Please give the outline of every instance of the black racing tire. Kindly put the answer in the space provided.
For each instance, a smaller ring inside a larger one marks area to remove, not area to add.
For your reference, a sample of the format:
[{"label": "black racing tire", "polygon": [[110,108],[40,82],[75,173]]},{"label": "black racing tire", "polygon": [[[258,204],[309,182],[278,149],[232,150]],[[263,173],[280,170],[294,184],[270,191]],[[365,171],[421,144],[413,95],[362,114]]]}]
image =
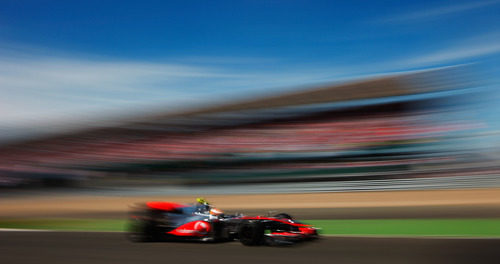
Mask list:
[{"label": "black racing tire", "polygon": [[247,221],[242,223],[239,227],[238,231],[238,235],[240,242],[244,245],[248,246],[252,246],[261,245],[264,241],[264,227],[262,223],[258,221]]},{"label": "black racing tire", "polygon": [[288,214],[284,213],[280,213],[274,216],[274,217],[278,218],[287,219],[294,219]]},{"label": "black racing tire", "polygon": [[130,219],[128,224],[128,228],[127,237],[130,241],[135,242],[155,242],[159,241],[159,237],[155,223],[153,221],[149,221],[138,219]]}]

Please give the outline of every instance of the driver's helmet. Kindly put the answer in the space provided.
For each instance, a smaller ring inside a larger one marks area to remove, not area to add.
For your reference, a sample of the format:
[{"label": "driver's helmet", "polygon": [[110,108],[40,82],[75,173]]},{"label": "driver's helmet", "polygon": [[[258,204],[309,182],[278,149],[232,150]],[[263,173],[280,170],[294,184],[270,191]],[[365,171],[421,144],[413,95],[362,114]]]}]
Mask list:
[{"label": "driver's helmet", "polygon": [[211,207],[209,203],[203,198],[197,198],[196,200],[198,204],[197,205],[196,207],[198,212],[207,213],[209,213]]},{"label": "driver's helmet", "polygon": [[203,198],[199,197],[201,198],[197,198],[196,201],[200,204],[205,205],[209,205],[208,201],[207,201]]}]

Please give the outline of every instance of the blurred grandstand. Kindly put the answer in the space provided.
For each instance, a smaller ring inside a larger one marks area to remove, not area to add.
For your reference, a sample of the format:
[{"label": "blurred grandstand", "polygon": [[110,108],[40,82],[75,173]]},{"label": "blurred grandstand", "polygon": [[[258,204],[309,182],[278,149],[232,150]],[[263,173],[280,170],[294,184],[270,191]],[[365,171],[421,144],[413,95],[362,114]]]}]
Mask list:
[{"label": "blurred grandstand", "polygon": [[85,179],[93,181],[111,181],[115,184],[130,182],[147,184],[156,183],[215,183],[321,181],[453,176],[497,173],[500,167],[477,146],[477,140],[486,134],[487,123],[482,121],[474,111],[474,105],[484,95],[466,71],[460,68],[443,69],[388,76],[366,80],[323,86],[291,93],[195,109],[186,112],[171,114],[160,113],[135,119],[116,126],[92,129],[7,144],[0,147],[0,185],[13,186],[35,181],[50,184],[59,184]]}]

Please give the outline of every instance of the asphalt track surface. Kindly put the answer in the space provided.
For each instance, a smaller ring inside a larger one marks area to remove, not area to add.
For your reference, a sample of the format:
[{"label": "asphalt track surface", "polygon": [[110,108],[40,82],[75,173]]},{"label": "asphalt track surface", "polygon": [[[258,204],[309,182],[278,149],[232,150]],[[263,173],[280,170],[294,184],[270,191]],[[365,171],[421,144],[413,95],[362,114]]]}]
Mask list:
[{"label": "asphalt track surface", "polygon": [[0,249],[1,263],[13,264],[18,263],[95,263],[195,263],[306,263],[310,262],[321,263],[497,263],[500,258],[500,239],[495,239],[385,238],[371,238],[325,237],[316,241],[285,247],[245,247],[238,242],[220,243],[180,243],[176,242],[156,243],[132,243],[126,240],[123,233],[58,232],[0,232]]}]

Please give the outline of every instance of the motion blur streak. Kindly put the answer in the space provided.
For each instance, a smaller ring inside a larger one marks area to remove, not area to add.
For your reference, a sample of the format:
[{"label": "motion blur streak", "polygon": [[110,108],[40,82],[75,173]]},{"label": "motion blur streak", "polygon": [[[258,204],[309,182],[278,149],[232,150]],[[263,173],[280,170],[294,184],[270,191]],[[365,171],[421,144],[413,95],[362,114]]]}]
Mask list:
[{"label": "motion blur streak", "polygon": [[[395,75],[307,89],[301,91],[201,108],[174,114],[159,113],[130,120],[118,125],[5,144],[0,149],[0,184],[13,186],[39,182],[58,185],[87,179],[90,184],[107,180],[147,184],[154,180],[165,184],[180,183],[220,183],[310,181],[361,179],[380,180],[389,177],[407,179],[412,178],[480,175],[484,178],[498,174],[498,131],[488,118],[488,98],[493,90],[477,80],[478,74],[471,65]],[[491,183],[498,185],[498,177],[491,177]],[[461,187],[481,187],[472,183]],[[458,178],[449,178],[450,185],[455,182]]]},{"label": "motion blur streak", "polygon": [[[16,1],[2,1],[0,9],[0,264],[25,263],[255,263],[500,263],[500,0],[345,1],[305,0],[283,1],[220,0],[204,1],[63,1]],[[165,234],[195,220],[210,224],[198,243],[176,243]],[[298,219],[321,230],[317,234],[306,228],[309,234],[320,239],[290,246],[281,246],[308,236],[282,222],[277,226],[274,219]],[[186,204],[186,209],[160,210],[146,202]],[[246,247],[235,241],[259,245],[263,238],[268,246]],[[209,214],[214,207],[224,213]],[[165,239],[160,243],[145,242]]]}]

